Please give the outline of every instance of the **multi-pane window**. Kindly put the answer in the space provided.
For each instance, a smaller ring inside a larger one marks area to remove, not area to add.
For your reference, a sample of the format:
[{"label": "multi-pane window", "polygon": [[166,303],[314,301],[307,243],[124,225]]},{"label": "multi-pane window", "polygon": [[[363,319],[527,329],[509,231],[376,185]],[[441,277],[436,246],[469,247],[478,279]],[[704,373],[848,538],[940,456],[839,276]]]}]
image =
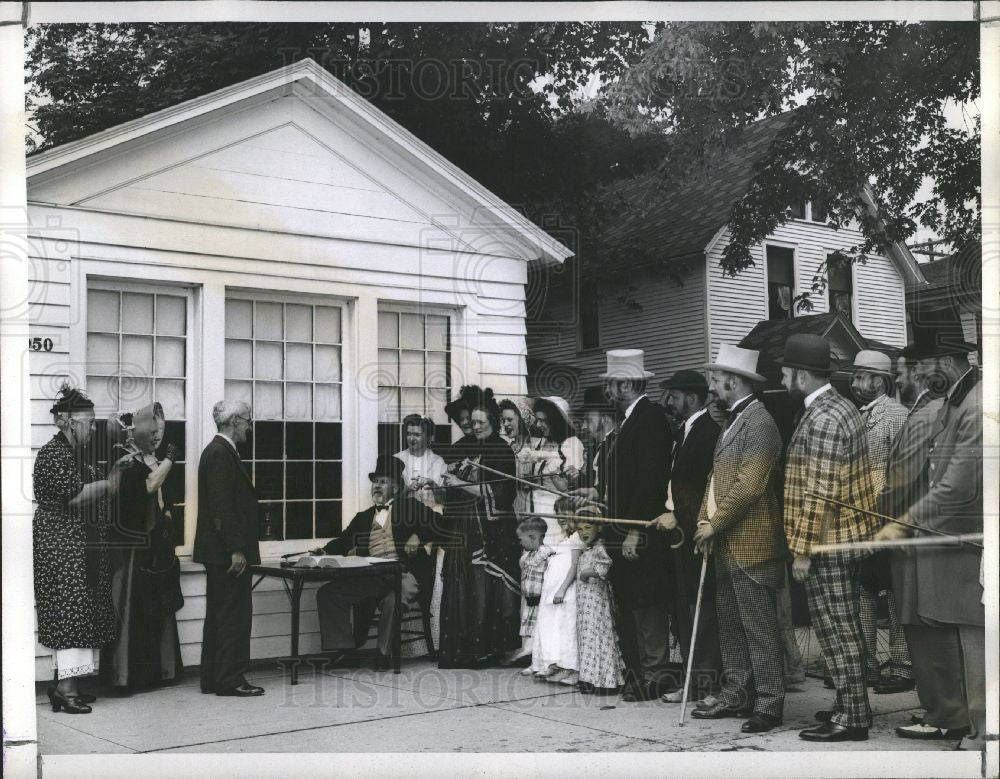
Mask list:
[{"label": "multi-pane window", "polygon": [[226,301],[225,395],[228,400],[243,400],[251,405],[254,421],[252,437],[241,447],[241,456],[255,484],[262,510],[261,540],[330,537],[341,531],[342,466],[341,417],[342,363],[342,308],[333,305],[235,298]]},{"label": "multi-pane window", "polygon": [[768,302],[768,319],[793,319],[794,277],[794,250],[784,247],[768,245],[766,251]]},{"label": "multi-pane window", "polygon": [[450,437],[450,430],[444,408],[449,399],[450,381],[450,320],[448,315],[386,310],[380,310],[378,316],[378,361],[379,441],[380,451],[392,453],[402,448],[399,424],[406,415],[415,413],[428,417],[436,424],[436,443],[447,443]]},{"label": "multi-pane window", "polygon": [[848,261],[834,260],[828,257],[827,263],[828,267],[828,281],[829,311],[834,312],[843,312],[850,319],[852,315],[852,267]]},{"label": "multi-pane window", "polygon": [[[110,286],[89,288],[87,296],[87,390],[96,407],[98,426],[96,441],[100,445],[107,441],[106,420],[110,413],[140,410],[155,401],[162,405],[166,421],[165,433],[158,456],[162,456],[165,444],[173,444],[183,458],[186,444],[186,406],[188,298],[185,292],[150,290],[138,287],[118,288]],[[164,487],[169,498],[176,506],[173,514],[177,527],[176,543],[184,544],[184,481],[185,463],[181,459],[171,470]],[[108,450],[98,453],[102,466],[122,455]]]}]

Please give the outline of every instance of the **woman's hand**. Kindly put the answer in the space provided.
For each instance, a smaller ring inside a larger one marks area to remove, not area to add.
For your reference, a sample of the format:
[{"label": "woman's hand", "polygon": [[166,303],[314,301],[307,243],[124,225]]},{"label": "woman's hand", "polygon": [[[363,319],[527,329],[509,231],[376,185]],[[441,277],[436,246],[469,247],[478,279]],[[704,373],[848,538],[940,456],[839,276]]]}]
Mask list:
[{"label": "woman's hand", "polygon": [[177,447],[172,443],[168,443],[165,448],[163,460],[168,460],[175,463],[178,460],[179,454]]},{"label": "woman's hand", "polygon": [[566,594],[565,590],[561,589],[555,593],[553,597],[553,604],[559,604],[563,603]]}]

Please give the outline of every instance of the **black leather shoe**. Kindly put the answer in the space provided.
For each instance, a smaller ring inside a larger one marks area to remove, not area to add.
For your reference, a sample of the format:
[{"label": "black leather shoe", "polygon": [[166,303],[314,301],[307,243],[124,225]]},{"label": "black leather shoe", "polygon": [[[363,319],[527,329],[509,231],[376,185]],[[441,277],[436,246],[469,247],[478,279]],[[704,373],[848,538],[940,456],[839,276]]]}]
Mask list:
[{"label": "black leather shoe", "polygon": [[230,697],[251,697],[263,695],[265,691],[263,688],[244,683],[236,687],[225,690],[220,690],[215,693],[217,696]]},{"label": "black leather shoe", "polygon": [[740,730],[744,733],[757,733],[766,732],[782,724],[782,719],[767,714],[753,713],[742,725]]},{"label": "black leather shoe", "polygon": [[895,729],[896,735],[903,738],[922,740],[959,740],[965,737],[971,731],[968,727],[948,729],[944,729],[926,725],[922,723],[908,726],[900,726]]},{"label": "black leather shoe", "polygon": [[868,741],[869,728],[865,727],[847,727],[831,722],[827,722],[820,725],[802,730],[799,734],[800,738],[807,741],[828,743],[832,742],[855,741]]},{"label": "black leather shoe", "polygon": [[92,709],[89,705],[82,703],[78,697],[70,697],[65,695],[56,688],[48,688],[47,693],[53,713],[54,712],[64,711],[69,714],[84,714],[91,713]]},{"label": "black leather shoe", "polygon": [[697,708],[691,712],[691,717],[699,719],[743,718],[751,716],[753,712],[740,708],[733,708],[721,703],[718,703],[711,707],[701,709]]},{"label": "black leather shoe", "polygon": [[372,670],[379,671],[389,670],[390,665],[390,661],[388,657],[377,651],[371,663]]},{"label": "black leather shoe", "polygon": [[913,690],[915,686],[914,680],[894,675],[881,678],[874,686],[873,690],[875,694],[893,694],[905,692]]},{"label": "black leather shoe", "polygon": [[814,713],[814,718],[817,722],[824,723],[829,722],[833,714],[833,710],[820,710]]}]

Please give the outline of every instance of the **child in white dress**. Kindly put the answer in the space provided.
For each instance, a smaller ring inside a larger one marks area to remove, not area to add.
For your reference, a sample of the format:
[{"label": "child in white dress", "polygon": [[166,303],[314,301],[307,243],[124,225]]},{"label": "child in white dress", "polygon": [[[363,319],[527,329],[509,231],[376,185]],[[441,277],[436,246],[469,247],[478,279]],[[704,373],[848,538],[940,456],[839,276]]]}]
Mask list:
[{"label": "child in white dress", "polygon": [[541,597],[532,638],[532,670],[536,678],[575,686],[578,680],[576,594],[577,562],[585,546],[576,533],[572,514],[558,518],[562,536],[552,546],[554,554],[549,557],[543,580]]}]

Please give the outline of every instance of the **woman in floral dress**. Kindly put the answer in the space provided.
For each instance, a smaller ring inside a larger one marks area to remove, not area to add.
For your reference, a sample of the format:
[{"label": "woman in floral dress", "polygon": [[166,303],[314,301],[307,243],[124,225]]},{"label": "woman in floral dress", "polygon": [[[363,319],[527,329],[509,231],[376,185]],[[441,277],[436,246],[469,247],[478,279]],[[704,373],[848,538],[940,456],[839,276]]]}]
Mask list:
[{"label": "woman in floral dress", "polygon": [[33,484],[36,507],[32,522],[33,540],[34,586],[39,644],[51,649],[56,685],[47,690],[53,710],[75,714],[89,713],[96,697],[80,692],[78,679],[98,672],[100,648],[115,639],[116,627],[111,594],[111,575],[105,546],[108,533],[107,500],[117,489],[121,472],[117,463],[106,480],[87,457],[95,422],[94,403],[81,392],[64,385],[50,410],[60,431],[39,450],[34,463]]}]

